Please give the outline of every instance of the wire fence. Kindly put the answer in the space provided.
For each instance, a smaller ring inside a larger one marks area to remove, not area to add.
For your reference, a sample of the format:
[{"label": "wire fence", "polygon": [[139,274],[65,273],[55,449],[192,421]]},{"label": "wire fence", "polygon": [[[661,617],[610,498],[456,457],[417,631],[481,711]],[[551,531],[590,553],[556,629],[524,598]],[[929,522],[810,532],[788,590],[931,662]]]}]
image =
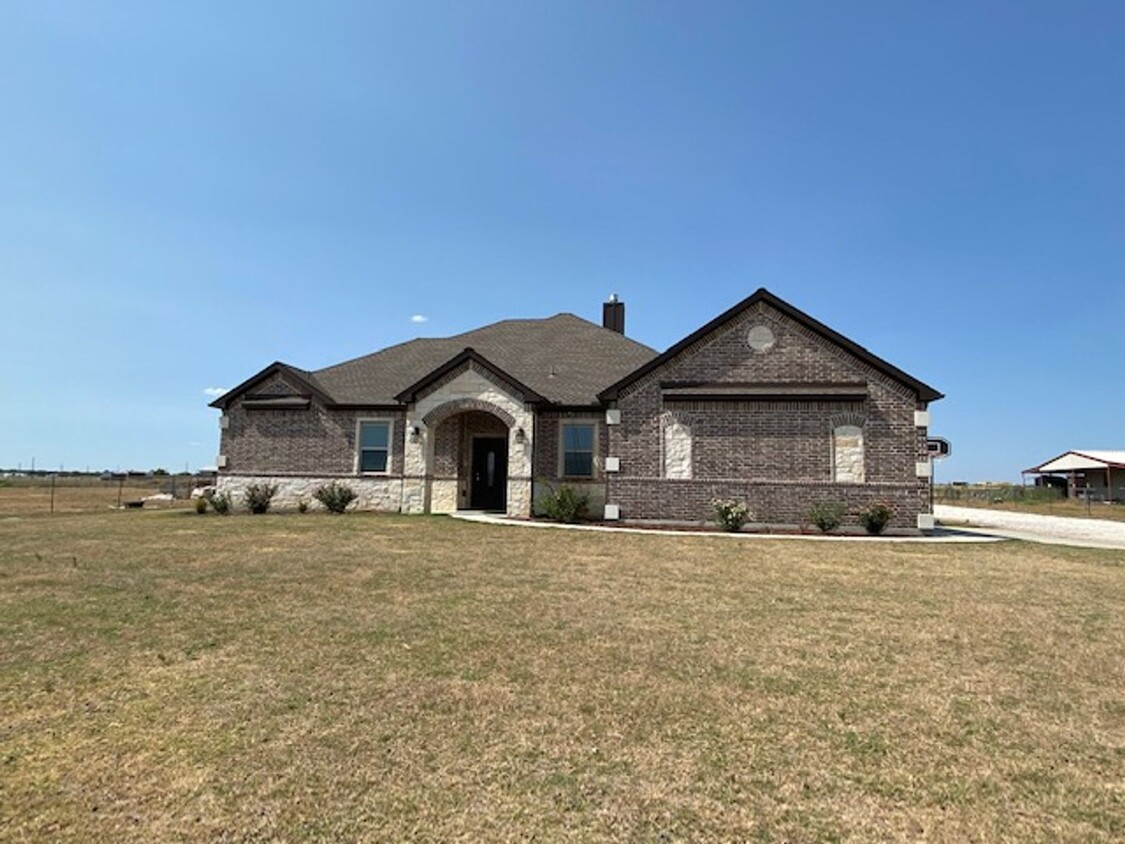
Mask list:
[{"label": "wire fence", "polygon": [[935,500],[942,503],[972,502],[981,503],[1048,503],[1065,500],[1067,490],[1052,487],[1038,486],[1024,486],[1017,484],[948,484],[934,486]]},{"label": "wire fence", "polygon": [[186,506],[194,489],[214,483],[214,475],[157,475],[123,474],[108,475],[50,474],[43,473],[34,475],[11,473],[0,478],[0,516],[97,512],[114,509],[147,509]]}]

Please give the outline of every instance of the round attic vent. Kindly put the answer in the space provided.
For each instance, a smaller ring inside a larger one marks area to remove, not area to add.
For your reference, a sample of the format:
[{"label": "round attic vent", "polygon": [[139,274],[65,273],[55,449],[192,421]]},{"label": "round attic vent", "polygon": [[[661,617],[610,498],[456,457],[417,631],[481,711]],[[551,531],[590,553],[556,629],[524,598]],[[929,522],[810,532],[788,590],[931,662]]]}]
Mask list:
[{"label": "round attic vent", "polygon": [[761,324],[757,324],[750,328],[747,334],[747,343],[755,352],[764,352],[769,350],[775,345],[776,341],[774,333],[767,325]]}]

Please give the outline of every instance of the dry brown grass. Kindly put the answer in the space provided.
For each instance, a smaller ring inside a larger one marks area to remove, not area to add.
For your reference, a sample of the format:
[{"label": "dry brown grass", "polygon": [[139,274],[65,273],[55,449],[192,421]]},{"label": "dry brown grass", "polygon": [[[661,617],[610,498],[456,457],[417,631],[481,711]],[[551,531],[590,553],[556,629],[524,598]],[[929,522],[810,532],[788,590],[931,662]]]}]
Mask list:
[{"label": "dry brown grass", "polygon": [[126,512],[0,522],[0,840],[405,841],[1115,841],[1125,835],[1125,572],[1121,554],[1015,544],[956,546],[823,543],[586,533],[486,526],[422,517],[234,516]]},{"label": "dry brown grass", "polygon": [[[102,481],[95,478],[62,478],[56,485],[54,491],[54,514],[63,514],[103,512],[116,508],[119,498],[119,483]],[[0,481],[0,517],[13,516],[50,515],[52,492],[49,479],[21,480]],[[138,480],[125,485],[120,491],[120,499],[124,502],[142,499],[160,491],[161,482]],[[190,506],[191,502],[182,499],[172,502],[148,502],[144,506],[149,509]]]}]

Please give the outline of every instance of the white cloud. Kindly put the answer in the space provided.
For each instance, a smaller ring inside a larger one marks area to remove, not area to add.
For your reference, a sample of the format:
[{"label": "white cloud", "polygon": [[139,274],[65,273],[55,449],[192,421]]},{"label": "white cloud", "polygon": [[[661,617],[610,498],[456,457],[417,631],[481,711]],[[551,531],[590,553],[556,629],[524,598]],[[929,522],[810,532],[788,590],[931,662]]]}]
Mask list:
[{"label": "white cloud", "polygon": [[427,322],[429,318],[427,316],[420,314],[415,314],[410,317],[411,322],[414,323],[419,324]]},{"label": "white cloud", "polygon": [[216,398],[228,392],[228,388],[218,387],[205,387],[202,391],[205,396],[212,398]]}]

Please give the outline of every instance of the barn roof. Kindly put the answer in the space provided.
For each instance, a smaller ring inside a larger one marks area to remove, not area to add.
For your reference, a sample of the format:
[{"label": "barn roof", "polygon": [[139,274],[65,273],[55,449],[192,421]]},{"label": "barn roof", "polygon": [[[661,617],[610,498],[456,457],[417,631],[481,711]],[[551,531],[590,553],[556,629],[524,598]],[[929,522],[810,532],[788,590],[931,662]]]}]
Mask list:
[{"label": "barn roof", "polygon": [[1115,450],[1095,450],[1083,449],[1069,451],[1033,468],[1024,471],[1031,473],[1042,473],[1065,472],[1087,469],[1125,469],[1125,451]]}]

